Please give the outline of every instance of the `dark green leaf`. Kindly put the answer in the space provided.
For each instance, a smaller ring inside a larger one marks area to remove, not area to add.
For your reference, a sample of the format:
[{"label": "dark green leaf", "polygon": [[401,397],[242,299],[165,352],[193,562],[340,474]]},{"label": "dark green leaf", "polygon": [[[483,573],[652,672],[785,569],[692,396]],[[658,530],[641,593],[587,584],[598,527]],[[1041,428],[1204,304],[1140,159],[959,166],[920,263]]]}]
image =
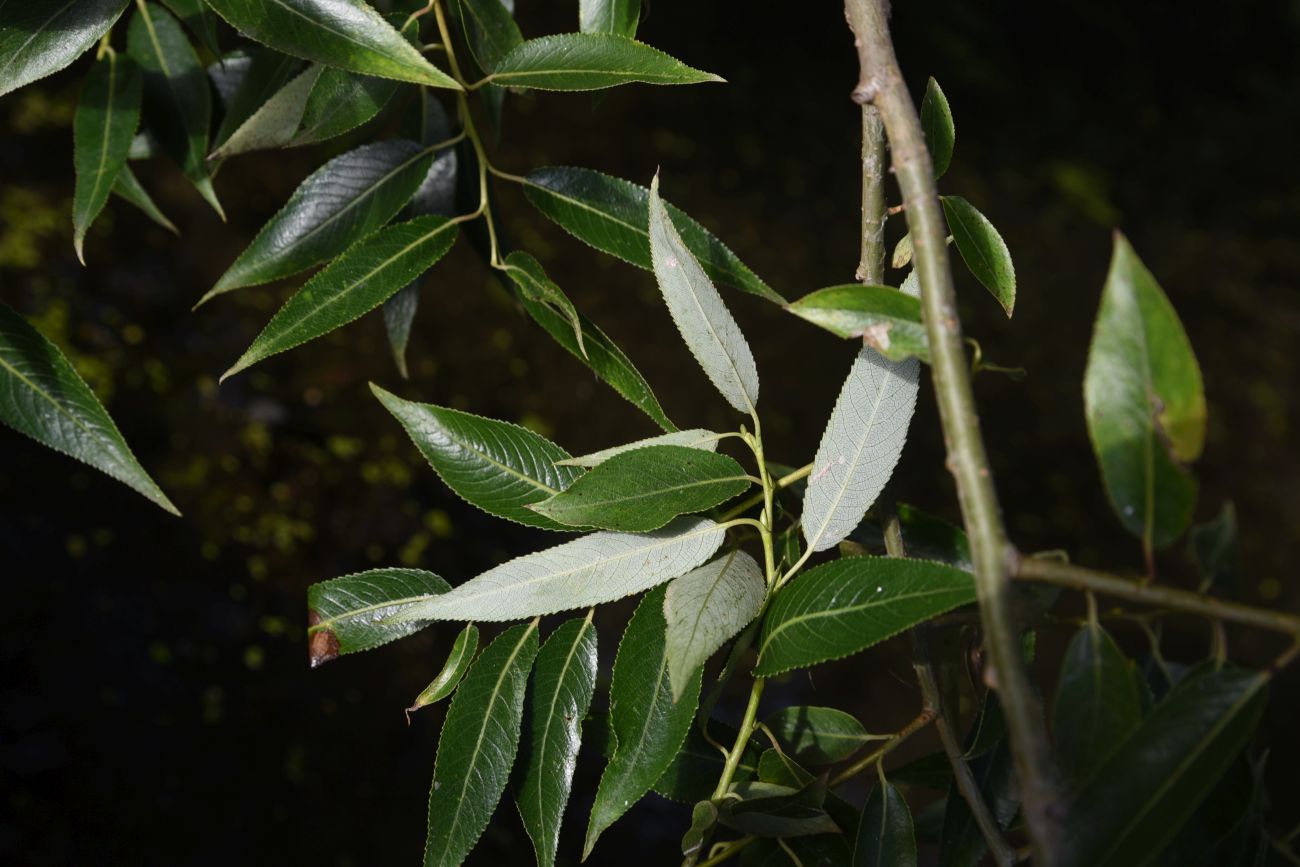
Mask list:
[{"label": "dark green leaf", "polygon": [[0,5],[0,96],[54,73],[67,66],[92,46],[110,29],[127,5],[129,0],[16,0]]},{"label": "dark green leaf", "polygon": [[909,557],[940,561],[969,572],[974,571],[968,540],[965,533],[960,527],[911,505],[899,502],[897,511],[905,549]]},{"label": "dark green leaf", "polygon": [[872,791],[864,807],[856,839],[853,867],[917,867],[917,850],[911,815],[907,802],[896,787],[887,782],[883,782]]},{"label": "dark green leaf", "polygon": [[695,804],[692,810],[692,818],[690,827],[682,839],[681,848],[686,864],[694,864],[703,853],[703,847],[710,837],[719,817],[719,810],[710,800],[701,800]]},{"label": "dark green leaf", "polygon": [[1189,522],[1196,497],[1196,481],[1184,467],[1200,455],[1205,439],[1206,407],[1199,367],[1177,315],[1157,283],[1122,235],[1118,235],[1093,333],[1084,385],[1088,429],[1112,506],[1127,530],[1142,538],[1148,548],[1162,548],[1178,537]]},{"label": "dark green leaf", "polygon": [[503,270],[515,284],[522,296],[528,300],[546,306],[568,320],[579,351],[583,359],[587,359],[580,318],[577,310],[565,294],[546,274],[540,262],[530,254],[522,251],[515,251],[506,256],[503,265]]},{"label": "dark green leaf", "polygon": [[414,318],[418,308],[419,296],[419,284],[417,280],[397,292],[383,304],[382,311],[391,350],[400,375],[404,379],[410,378],[406,360],[406,352]]},{"label": "dark green leaf", "polygon": [[731,787],[729,795],[737,796],[739,800],[729,797],[720,803],[720,822],[743,833],[761,837],[794,837],[840,832],[840,828],[822,807],[826,796],[826,780],[818,779],[800,789],[757,781],[736,783]]},{"label": "dark green leaf", "polygon": [[[692,727],[680,749],[666,769],[652,787],[655,792],[670,800],[691,803],[710,798],[723,770],[723,757],[720,751],[703,736],[698,724]],[[752,738],[747,742],[734,778],[736,782],[751,779],[755,776],[762,751],[758,743]],[[712,720],[709,724],[710,735],[716,742],[733,745],[738,732],[723,724]]]},{"label": "dark green leaf", "polygon": [[239,360],[222,376],[222,380],[260,361],[327,333],[358,318],[381,304],[396,292],[435,264],[454,243],[457,225],[440,216],[423,216],[379,230],[351,247],[317,274],[289,299]]},{"label": "dark green leaf", "polygon": [[131,169],[129,164],[122,166],[114,182],[112,192],[138,208],[157,224],[174,233],[179,234],[177,228],[161,211],[140,183]]},{"label": "dark green leaf", "polygon": [[427,626],[427,622],[387,623],[389,616],[414,602],[450,590],[446,581],[430,572],[415,569],[383,568],[354,574],[314,584],[308,588],[309,651],[312,668],[343,655],[371,649],[411,634]]},{"label": "dark green leaf", "polygon": [[650,789],[671,764],[691,728],[698,703],[701,672],[696,672],[693,685],[675,702],[668,674],[663,607],[665,588],[658,588],[647,594],[632,617],[618,649],[610,692],[610,722],[615,749],[602,775],[591,813],[582,858],[588,857],[599,836]]},{"label": "dark green leaf", "polygon": [[[1015,817],[1019,807],[1011,751],[1006,738],[999,739],[993,749],[970,762],[970,769],[979,788],[980,794],[1000,828],[1006,829]],[[982,860],[987,850],[987,843],[964,798],[954,785],[949,789],[941,834],[940,867],[976,867]]]},{"label": "dark green leaf", "polygon": [[1202,580],[1200,589],[1203,593],[1212,586],[1218,587],[1220,591],[1235,595],[1239,583],[1240,561],[1236,512],[1232,501],[1225,501],[1218,515],[1212,521],[1193,526],[1189,533],[1191,554]]},{"label": "dark green leaf", "polygon": [[[236,85],[225,100],[226,110],[212,143],[219,147],[298,72],[302,64],[299,60],[262,46],[253,45],[242,59],[228,55],[224,65],[238,76]],[[213,76],[215,69],[209,68],[209,77]],[[231,87],[229,81],[224,87]],[[219,93],[222,86],[218,84]]]},{"label": "dark green leaf", "polygon": [[811,569],[776,594],[765,619],[755,675],[768,676],[853,654],[904,630],[976,599],[972,575],[946,565],[927,561],[876,557],[853,557],[834,561]]},{"label": "dark green leaf", "polygon": [[538,650],[537,622],[508,629],[489,645],[470,670],[451,703],[440,738],[428,812],[428,830],[424,861],[425,867],[453,867],[462,863],[485,829],[508,782],[520,738],[524,699],[529,672]]},{"label": "dark green leaf", "polygon": [[692,68],[659,50],[626,37],[611,34],[567,33],[524,41],[499,59],[488,78],[496,85],[562,91],[590,91],[636,82],[665,85],[674,85],[724,81],[718,76]]},{"label": "dark green leaf", "polygon": [[660,445],[672,445],[711,451],[716,451],[721,435],[700,428],[667,433],[604,449],[591,453],[567,459],[559,463],[571,466],[589,468],[598,466],[614,456],[645,447]]},{"label": "dark green leaf", "polygon": [[462,89],[452,78],[435,67],[376,11],[359,0],[206,0],[215,11],[246,36],[284,53],[359,73],[457,90]]},{"label": "dark green leaf", "polygon": [[811,765],[825,765],[842,761],[855,753],[871,739],[856,717],[834,708],[807,706],[788,706],[769,716],[764,722],[783,744],[790,755],[800,762]]},{"label": "dark green leaf", "polygon": [[84,263],[83,245],[86,232],[107,201],[119,173],[124,166],[140,115],[142,78],[139,69],[131,59],[109,52],[95,63],[88,76],[77,105],[74,121],[74,158],[76,181],[73,209],[74,245],[79,259]]},{"label": "dark green leaf", "polygon": [[[587,169],[567,167],[545,167],[530,172],[525,179],[524,192],[529,201],[546,216],[575,237],[593,247],[644,269],[652,269],[648,229],[649,188]],[[781,304],[786,300],[769,287],[735,256],[723,243],[697,222],[671,205],[666,204],[674,225],[688,248],[712,279]]]},{"label": "dark green leaf", "polygon": [[946,791],[952,783],[953,775],[951,764],[943,752],[936,752],[921,757],[890,771],[889,776],[894,782],[906,786],[913,786]]},{"label": "dark green leaf", "polygon": [[793,853],[804,867],[851,867],[852,854],[846,834],[836,833],[791,838],[786,840],[759,839],[741,851],[739,861],[740,867],[796,867],[789,853]]},{"label": "dark green leaf", "polygon": [[591,702],[597,671],[597,635],[589,614],[587,618],[570,620],[558,628],[542,647],[533,670],[529,702],[524,715],[525,753],[521,758],[522,771],[517,783],[517,802],[524,825],[532,841],[539,867],[549,867],[554,864],[562,818],[568,801],[581,740],[581,727]]},{"label": "dark green leaf", "polygon": [[502,58],[524,41],[522,35],[509,10],[498,0],[456,0],[455,4],[471,54],[481,70],[486,73],[494,71]]},{"label": "dark green leaf", "polygon": [[752,484],[745,470],[733,459],[725,455],[681,446],[658,444],[616,455],[578,478],[565,490],[533,506],[533,510],[564,525],[641,532],[658,529],[677,515],[702,511],[741,494]]},{"label": "dark green leaf", "polygon": [[690,685],[694,674],[718,649],[758,616],[766,594],[763,571],[750,555],[734,549],[711,562],[673,580],[669,585],[665,600],[666,638],[669,672],[675,699]]},{"label": "dark green leaf", "polygon": [[993,225],[972,205],[963,198],[952,196],[941,197],[947,221],[956,246],[968,268],[978,281],[988,289],[1002,306],[1008,317],[1012,315],[1016,298],[1016,283],[1014,266],[1005,243]]},{"label": "dark green leaf", "polygon": [[442,669],[438,674],[406,710],[408,721],[410,713],[437,702],[453,693],[473,660],[478,644],[479,635],[477,627],[472,624],[467,624],[455,640]]},{"label": "dark green leaf", "polygon": [[1242,754],[1232,765],[1210,795],[1204,800],[1172,844],[1162,853],[1158,863],[1167,867],[1263,867],[1263,856],[1270,847],[1264,820],[1266,796],[1263,761],[1251,762],[1248,752]]},{"label": "dark green leaf", "polygon": [[582,471],[555,463],[569,457],[568,452],[538,434],[519,426],[446,408],[406,401],[372,384],[372,390],[388,410],[400,421],[412,440],[445,483],[466,502],[498,517],[547,529],[570,530],[524,507],[541,501],[568,487]]},{"label": "dark green leaf", "polygon": [[396,92],[398,84],[390,79],[361,75],[327,67],[319,75],[303,108],[300,124],[289,143],[294,147],[328,140],[360,126],[378,115]]},{"label": "dark green leaf", "polygon": [[206,0],[162,0],[163,5],[167,7],[213,55],[218,55],[220,51],[217,41],[216,25],[215,18],[207,7]]},{"label": "dark green leaf", "polygon": [[946,173],[951,163],[955,141],[955,127],[948,100],[936,80],[932,77],[928,80],[920,111],[921,122],[928,150],[931,156],[936,180]]},{"label": "dark green leaf", "polygon": [[775,748],[764,750],[760,757],[757,772],[758,781],[794,788],[804,788],[816,778],[814,774],[801,767],[791,758]]},{"label": "dark green leaf", "polygon": [[639,21],[641,0],[579,0],[579,21],[580,31],[586,33],[609,33],[630,38],[634,37]]},{"label": "dark green leaf", "polygon": [[1141,721],[1142,710],[1135,668],[1099,625],[1086,625],[1076,633],[1067,649],[1062,665],[1053,711],[1053,731],[1059,763],[1067,776],[1081,783],[1098,768]]},{"label": "dark green leaf", "polygon": [[914,355],[928,362],[929,352],[918,300],[891,287],[848,284],[820,289],[788,305],[790,312],[841,337],[855,339],[860,338],[887,358],[897,361]]}]

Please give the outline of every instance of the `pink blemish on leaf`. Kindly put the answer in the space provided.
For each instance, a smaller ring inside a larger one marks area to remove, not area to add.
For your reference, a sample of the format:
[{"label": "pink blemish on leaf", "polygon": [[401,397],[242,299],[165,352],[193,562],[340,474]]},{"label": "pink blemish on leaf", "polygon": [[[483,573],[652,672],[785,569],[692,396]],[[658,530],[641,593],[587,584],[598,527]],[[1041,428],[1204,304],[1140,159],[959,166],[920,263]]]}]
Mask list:
[{"label": "pink blemish on leaf", "polygon": [[676,268],[679,264],[677,259],[675,257],[669,256],[666,261],[667,267],[672,268]]}]

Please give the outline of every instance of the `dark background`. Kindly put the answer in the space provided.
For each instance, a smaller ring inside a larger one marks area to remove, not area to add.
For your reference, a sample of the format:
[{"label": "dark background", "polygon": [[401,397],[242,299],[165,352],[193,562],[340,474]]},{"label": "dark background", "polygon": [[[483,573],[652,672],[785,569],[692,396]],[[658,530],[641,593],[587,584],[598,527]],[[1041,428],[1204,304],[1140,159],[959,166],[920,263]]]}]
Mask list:
[{"label": "dark background", "polygon": [[[0,430],[0,775],[0,861],[25,864],[416,863],[441,711],[423,711],[408,729],[400,711],[435,672],[455,630],[445,629],[308,672],[303,633],[307,584],[379,565],[420,565],[457,583],[505,558],[555,541],[464,508],[438,481],[366,388],[371,379],[403,395],[530,424],[576,453],[655,433],[650,424],[524,318],[464,242],[426,278],[410,352],[412,381],[396,377],[378,313],[217,386],[215,382],[298,281],[226,295],[192,315],[191,307],[312,167],[350,144],[238,158],[215,181],[231,221],[223,225],[170,165],[136,167],[183,235],[176,240],[115,199],[92,232],[83,270],[70,243],[71,114],[86,61],[0,103],[0,296],[68,350],[185,518],[177,521],[108,479]],[[896,2],[897,51],[918,99],[928,74],[941,80],[956,114],[957,152],[943,191],[968,197],[998,225],[1016,260],[1020,298],[1012,321],[964,272],[958,277],[965,322],[993,361],[1028,369],[1024,382],[985,373],[975,383],[1009,530],[1024,550],[1068,548],[1079,562],[1136,572],[1141,553],[1110,513],[1086,439],[1080,383],[1114,227],[1122,227],[1178,308],[1202,365],[1211,415],[1198,520],[1235,500],[1242,532],[1241,599],[1294,610],[1300,600],[1290,561],[1300,510],[1295,404],[1300,188],[1293,165],[1300,3],[1171,4],[1165,2]],[[585,165],[646,184],[659,166],[666,196],[710,227],[787,298],[852,278],[857,258],[859,171],[855,52],[836,4],[653,1],[639,35],[730,83],[686,88],[627,87],[598,96],[541,94],[509,99],[498,165],[516,173],[543,164]],[[500,217],[517,244],[536,253],[577,305],[625,346],[678,424],[723,429],[736,425],[681,345],[648,274],[593,252],[544,221],[513,189],[498,186]],[[726,294],[759,359],[770,457],[797,466],[811,456],[854,349],[754,298]],[[919,704],[903,654],[894,645],[781,682],[769,700],[839,705],[884,732],[910,719]],[[651,796],[606,834],[592,862],[673,863],[687,810]],[[894,485],[896,497],[956,516],[928,387]],[[1281,677],[1262,730],[1277,831],[1295,825],[1296,677]],[[483,837],[478,863],[529,863],[532,854],[509,804]],[[561,851],[571,864],[602,760],[585,753]],[[576,4],[519,1],[526,36],[573,29]],[[1190,662],[1205,651],[1206,628],[1189,620],[1169,640],[1167,655]],[[1231,631],[1233,657],[1258,665],[1280,649],[1269,636]],[[627,605],[601,612],[601,664],[606,675]],[[1164,580],[1195,586],[1182,542],[1159,560]],[[1043,634],[1045,675],[1071,629]],[[1135,653],[1142,636],[1117,631]]]}]

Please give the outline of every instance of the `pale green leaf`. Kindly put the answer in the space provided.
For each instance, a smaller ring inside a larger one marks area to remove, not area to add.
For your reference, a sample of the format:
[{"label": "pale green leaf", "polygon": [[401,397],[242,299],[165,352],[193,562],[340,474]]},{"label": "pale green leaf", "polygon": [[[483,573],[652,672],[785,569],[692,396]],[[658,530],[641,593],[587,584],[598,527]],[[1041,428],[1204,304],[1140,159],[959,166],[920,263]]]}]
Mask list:
[{"label": "pale green leaf", "polygon": [[302,121],[307,100],[325,67],[313,64],[286,84],[264,103],[209,155],[211,160],[222,160],[238,154],[263,149],[284,147],[291,142]]},{"label": "pale green leaf", "polygon": [[224,101],[225,113],[213,139],[214,146],[220,146],[264,104],[299,72],[303,62],[298,59],[259,45],[251,45],[246,53],[229,54],[220,62],[207,70]]},{"label": "pale green leaf", "polygon": [[692,429],[659,435],[557,462],[561,465],[589,468],[595,467],[619,454],[650,446],[661,445],[671,445],[710,451],[716,451],[720,438],[719,434],[703,429]]},{"label": "pale green leaf", "polygon": [[695,674],[714,653],[758,616],[767,592],[762,570],[752,557],[742,551],[734,550],[673,580],[668,586],[664,603],[664,616],[667,624],[666,639],[669,672],[674,698],[678,699],[690,685]]},{"label": "pale green leaf", "polygon": [[862,340],[886,358],[897,361],[914,356],[929,362],[928,342],[922,320],[919,300],[891,287],[856,284],[845,284],[817,290],[786,306],[790,312],[841,337]]}]

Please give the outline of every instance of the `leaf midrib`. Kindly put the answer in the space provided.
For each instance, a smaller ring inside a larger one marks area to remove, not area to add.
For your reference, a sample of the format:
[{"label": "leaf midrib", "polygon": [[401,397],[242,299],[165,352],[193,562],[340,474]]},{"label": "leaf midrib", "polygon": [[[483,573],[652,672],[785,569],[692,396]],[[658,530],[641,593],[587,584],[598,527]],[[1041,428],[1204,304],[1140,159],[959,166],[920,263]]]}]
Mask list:
[{"label": "leaf midrib", "polygon": [[602,499],[585,498],[566,508],[562,503],[554,507],[554,511],[565,512],[582,511],[589,508],[615,506],[649,498],[665,496],[681,491],[738,481],[747,481],[749,477],[743,473],[738,475],[711,478],[651,489],[630,494]]},{"label": "leaf midrib", "polygon": [[[587,619],[579,630],[557,678],[556,688],[552,694],[541,739],[541,746],[538,753],[538,768],[544,770],[546,753],[550,743],[550,733],[555,717],[555,711],[568,674],[573,661],[591,626],[591,621]],[[543,802],[543,791],[544,777],[538,773],[537,780],[537,802],[540,806]],[[542,831],[546,831],[544,810],[540,810],[539,818],[543,826]]]},{"label": "leaf midrib", "polygon": [[[49,26],[53,21],[59,17],[79,0],[70,0],[66,4],[58,9],[38,27],[34,29],[32,33],[13,53],[9,59],[4,65],[0,66],[0,70],[6,70],[21,58],[23,53]],[[34,2],[34,0],[27,0],[27,2]]]},{"label": "leaf midrib", "polygon": [[[405,605],[425,600],[442,594],[420,594],[422,595],[393,599],[378,603],[369,604],[334,615],[308,627],[309,634],[328,629],[344,620],[351,619],[364,614],[386,608]],[[375,626],[381,626],[385,624],[369,624]]]},{"label": "leaf midrib", "polygon": [[93,184],[90,193],[90,204],[94,202],[99,196],[105,174],[112,129],[116,82],[118,69],[115,54],[108,54],[109,68],[109,84],[105,114],[105,122],[102,129],[100,156],[94,175]]},{"label": "leaf midrib", "polygon": [[44,398],[86,434],[101,442],[106,442],[115,446],[111,439],[103,436],[94,429],[85,424],[79,417],[68,409],[46,390],[39,386],[6,360],[3,352],[0,352],[0,366],[10,373],[35,393]]},{"label": "leaf midrib", "polygon": [[960,588],[950,587],[920,591],[892,596],[876,601],[871,601],[861,604],[832,609],[825,609],[801,614],[782,621],[764,638],[759,651],[759,657],[777,637],[787,629],[810,620],[853,614],[876,607],[949,593],[958,592]]}]

